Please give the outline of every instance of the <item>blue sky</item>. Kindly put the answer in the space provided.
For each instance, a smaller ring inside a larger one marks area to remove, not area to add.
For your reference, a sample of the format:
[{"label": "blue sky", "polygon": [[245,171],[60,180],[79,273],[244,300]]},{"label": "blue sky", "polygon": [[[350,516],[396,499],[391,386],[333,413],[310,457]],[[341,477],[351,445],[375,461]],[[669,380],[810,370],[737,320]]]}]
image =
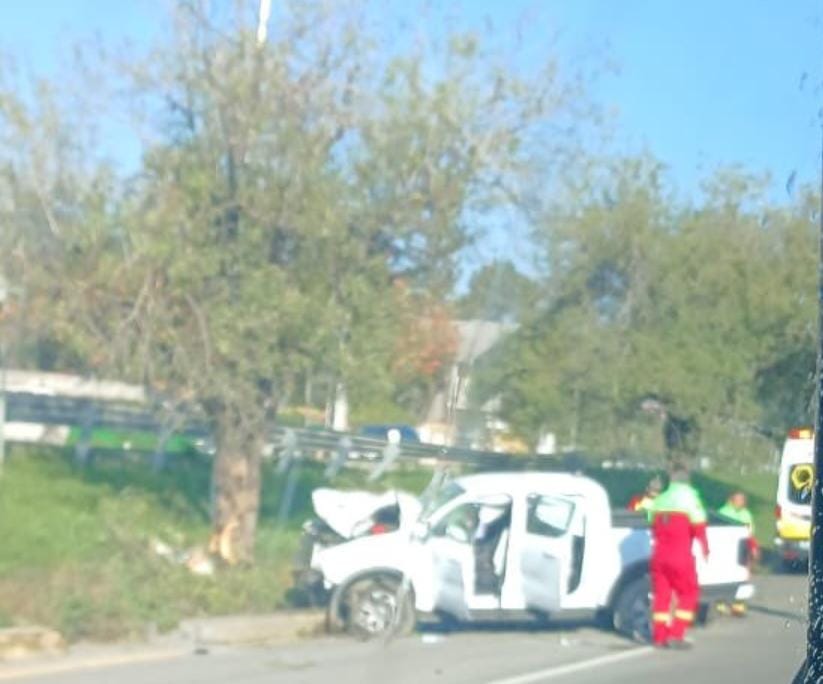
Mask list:
[{"label": "blue sky", "polygon": [[[493,26],[498,44],[504,45],[521,30],[526,58],[554,40],[563,64],[590,67],[608,57],[618,68],[615,73],[604,73],[593,82],[592,94],[598,102],[615,110],[615,146],[623,152],[649,151],[670,166],[671,177],[682,191],[693,194],[702,178],[719,165],[735,163],[772,174],[776,195],[780,196],[790,174],[796,171],[799,182],[817,183],[821,127],[818,115],[823,99],[823,0],[690,0],[429,0],[436,13],[453,14],[465,22]],[[97,33],[114,42],[126,39],[143,45],[162,30],[164,9],[170,0],[42,0],[26,3],[3,3],[0,12],[0,47],[36,72],[53,73],[73,41]],[[391,13],[408,4],[398,0],[382,0],[373,5]]]},{"label": "blue sky", "polygon": [[[596,99],[617,111],[617,144],[628,151],[647,149],[668,164],[678,185],[690,190],[704,172],[719,164],[737,162],[772,173],[780,185],[793,169],[803,181],[816,182],[820,140],[817,112],[823,102],[823,0],[690,0],[449,0],[450,11],[469,21],[484,22],[488,18],[504,39],[517,24],[529,26],[526,39],[538,46],[556,36],[563,60],[574,66],[592,54],[607,55],[620,67],[618,73],[599,77],[592,88]],[[37,71],[48,73],[59,63],[74,40],[96,33],[115,41],[127,38],[140,45],[160,31],[167,0],[43,0],[25,3],[3,3],[0,13],[0,47]]]},{"label": "blue sky", "polygon": [[602,80],[598,99],[612,103],[618,108],[621,144],[629,148],[644,145],[670,165],[679,184],[688,188],[716,164],[740,162],[754,169],[771,172],[780,186],[794,169],[801,180],[816,182],[819,172],[821,86],[823,72],[823,1],[736,0],[676,2],[672,0],[623,0],[619,2],[581,2],[555,3],[566,10],[557,16],[571,40],[606,40],[621,70],[615,77]]}]

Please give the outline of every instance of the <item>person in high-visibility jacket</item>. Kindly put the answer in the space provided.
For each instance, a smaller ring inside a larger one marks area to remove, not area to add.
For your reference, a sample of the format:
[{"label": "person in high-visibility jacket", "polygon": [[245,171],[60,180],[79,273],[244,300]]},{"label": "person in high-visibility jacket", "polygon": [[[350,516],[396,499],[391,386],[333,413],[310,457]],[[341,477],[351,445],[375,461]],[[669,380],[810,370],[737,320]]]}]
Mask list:
[{"label": "person in high-visibility jacket", "polygon": [[688,648],[691,644],[685,640],[687,629],[695,620],[699,599],[699,587],[695,560],[692,550],[694,540],[698,540],[704,557],[708,559],[709,549],[706,531],[706,511],[696,489],[690,485],[688,472],[685,467],[678,465],[671,469],[669,486],[654,501],[649,511],[653,545],[650,563],[652,591],[652,641],[656,647]]},{"label": "person in high-visibility jacket", "polygon": [[[750,566],[759,560],[760,552],[758,543],[755,536],[754,520],[751,512],[748,508],[746,496],[742,491],[736,491],[730,496],[725,504],[718,510],[718,514],[724,517],[747,527],[750,535],[747,540],[748,558]],[[720,613],[728,613],[740,617],[745,616],[747,609],[746,603],[741,601],[735,601],[730,604],[721,603],[716,606]]]}]

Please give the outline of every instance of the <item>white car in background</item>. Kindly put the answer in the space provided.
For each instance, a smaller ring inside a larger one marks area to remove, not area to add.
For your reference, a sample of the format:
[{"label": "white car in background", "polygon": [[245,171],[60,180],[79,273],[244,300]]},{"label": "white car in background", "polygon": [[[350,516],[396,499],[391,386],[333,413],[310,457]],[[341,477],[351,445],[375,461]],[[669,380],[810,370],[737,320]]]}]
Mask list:
[{"label": "white car in background", "polygon": [[[383,495],[322,489],[314,491],[313,500],[318,518],[306,525],[301,580],[316,589],[315,597],[326,597],[330,623],[365,638],[410,631],[421,616],[461,622],[514,619],[550,620],[587,614],[603,616],[622,634],[646,639],[649,628],[649,589],[648,566],[651,542],[645,515],[612,511],[604,488],[587,477],[561,473],[481,473],[448,482],[425,504],[407,494],[392,491]],[[713,517],[707,530],[712,553],[707,563],[696,553],[704,604],[719,600],[749,599],[753,594],[747,558],[747,528]]]}]

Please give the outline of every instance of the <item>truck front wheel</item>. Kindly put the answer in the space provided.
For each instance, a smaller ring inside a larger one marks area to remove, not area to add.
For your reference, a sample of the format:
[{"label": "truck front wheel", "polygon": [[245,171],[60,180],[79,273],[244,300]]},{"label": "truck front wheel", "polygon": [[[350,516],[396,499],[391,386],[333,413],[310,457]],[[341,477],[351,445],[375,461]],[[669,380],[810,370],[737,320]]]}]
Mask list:
[{"label": "truck front wheel", "polygon": [[623,588],[614,604],[613,623],[615,630],[625,636],[646,643],[651,640],[650,610],[650,581],[648,575],[644,575],[631,581]]},{"label": "truck front wheel", "polygon": [[403,636],[410,634],[415,626],[415,612],[411,589],[398,578],[388,575],[371,575],[354,581],[344,592],[340,607],[341,617],[348,632],[361,639],[367,640],[394,635]]}]

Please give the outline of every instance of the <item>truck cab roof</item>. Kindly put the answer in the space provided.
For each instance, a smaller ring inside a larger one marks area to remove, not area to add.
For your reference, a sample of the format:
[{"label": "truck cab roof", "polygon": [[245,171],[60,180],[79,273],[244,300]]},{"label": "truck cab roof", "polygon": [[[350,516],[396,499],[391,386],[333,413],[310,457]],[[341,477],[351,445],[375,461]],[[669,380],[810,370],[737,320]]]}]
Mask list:
[{"label": "truck cab roof", "polygon": [[468,493],[481,495],[506,493],[511,495],[550,494],[585,497],[596,501],[608,511],[609,505],[607,493],[601,485],[586,476],[567,473],[553,473],[530,471],[484,473],[461,477],[456,480],[457,484]]}]

